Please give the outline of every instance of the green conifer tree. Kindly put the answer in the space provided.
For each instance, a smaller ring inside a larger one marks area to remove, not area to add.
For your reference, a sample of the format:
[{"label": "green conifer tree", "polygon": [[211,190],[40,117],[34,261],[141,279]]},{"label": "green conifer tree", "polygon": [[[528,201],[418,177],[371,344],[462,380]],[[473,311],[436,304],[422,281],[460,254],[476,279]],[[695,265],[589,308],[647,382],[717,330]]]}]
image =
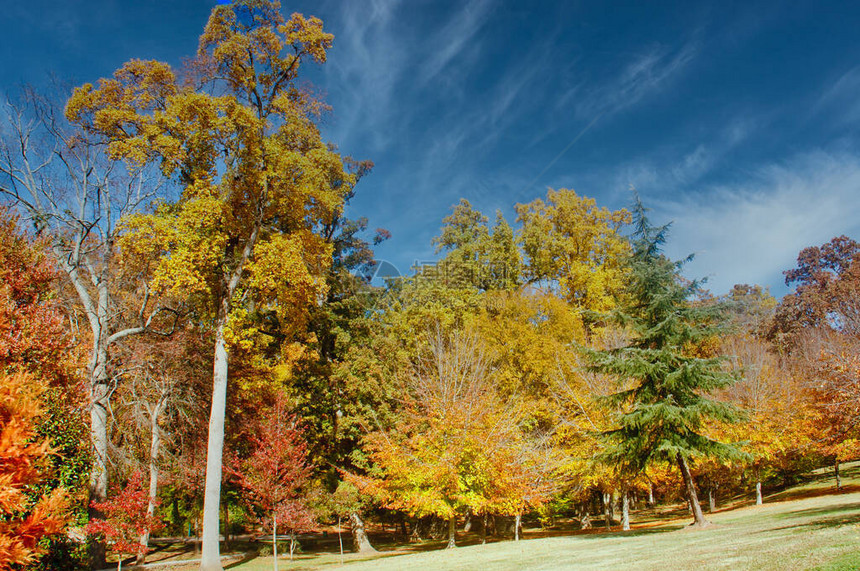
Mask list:
[{"label": "green conifer tree", "polygon": [[636,195],[634,211],[634,234],[632,238],[631,273],[625,303],[611,314],[612,319],[629,333],[629,342],[621,348],[602,350],[586,350],[591,370],[617,377],[626,388],[609,397],[609,401],[618,411],[616,428],[604,433],[608,443],[603,459],[628,473],[638,473],[651,463],[663,461],[677,464],[682,474],[697,526],[707,525],[699,503],[689,466],[691,457],[730,457],[740,454],[733,446],[710,439],[701,432],[706,419],[730,422],[738,420],[742,413],[732,406],[707,398],[709,392],[733,383],[736,377],[724,367],[724,359],[696,356],[693,350],[701,342],[718,333],[725,323],[718,305],[694,303],[695,296],[700,291],[699,282],[690,282],[681,277],[680,270],[687,260],[673,262],[661,252],[669,226],[655,227],[647,220],[645,208]]}]

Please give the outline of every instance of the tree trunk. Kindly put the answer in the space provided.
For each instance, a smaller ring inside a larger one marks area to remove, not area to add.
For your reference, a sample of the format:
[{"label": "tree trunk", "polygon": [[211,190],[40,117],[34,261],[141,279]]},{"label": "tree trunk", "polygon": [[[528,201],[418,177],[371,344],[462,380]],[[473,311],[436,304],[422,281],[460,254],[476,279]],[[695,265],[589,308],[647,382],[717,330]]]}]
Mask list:
[{"label": "tree trunk", "polygon": [[590,511],[589,506],[590,502],[587,501],[580,504],[580,517],[579,515],[580,523],[580,529],[585,530],[592,528],[590,517]]},{"label": "tree trunk", "polygon": [[296,535],[294,529],[290,534],[290,561],[292,561],[296,545]]},{"label": "tree trunk", "polygon": [[616,499],[615,490],[613,489],[609,495],[609,519],[611,523],[614,523],[615,517],[615,505]]},{"label": "tree trunk", "polygon": [[452,515],[448,522],[448,541],[445,549],[452,549],[456,547],[455,539],[456,529],[456,517]]},{"label": "tree trunk", "polygon": [[629,495],[626,489],[623,491],[622,502],[622,527],[623,531],[630,531],[629,506]]},{"label": "tree trunk", "polygon": [[466,533],[470,532],[472,527],[472,514],[470,510],[466,515],[463,532]]},{"label": "tree trunk", "polygon": [[517,513],[515,517],[514,530],[514,536],[515,541],[520,541],[521,525],[521,513]]},{"label": "tree trunk", "polygon": [[201,571],[223,571],[220,557],[219,528],[220,497],[222,474],[222,463],[229,359],[224,334],[229,308],[225,300],[220,311],[216,328],[215,352],[213,367],[213,391],[211,405],[207,451],[207,460],[204,499]]},{"label": "tree trunk", "polygon": [[611,495],[605,492],[602,494],[604,513],[604,520],[607,531],[611,531],[611,527],[612,521],[610,513],[611,507]]},{"label": "tree trunk", "polygon": [[[158,424],[164,401],[160,400],[151,413],[150,419],[151,425],[151,441],[149,463],[149,499],[147,507],[147,515],[150,519],[154,514],[157,498],[159,473],[157,463],[160,450],[160,431]],[[150,533],[148,529],[140,538],[140,544],[148,548]],[[144,565],[146,554],[145,552],[138,555],[136,565]]]},{"label": "tree trunk", "polygon": [[655,500],[653,490],[653,484],[649,482],[649,492],[648,501],[649,507],[653,508],[655,504]]},{"label": "tree trunk", "polygon": [[[107,428],[109,400],[109,380],[107,368],[107,345],[100,327],[94,327],[94,347],[90,365],[90,433],[93,455],[89,486],[89,495],[90,505],[88,512],[90,520],[104,518],[104,514],[91,506],[92,502],[103,502],[107,499],[108,478],[107,467],[108,433]],[[90,543],[90,560],[92,569],[103,569],[106,564],[106,547],[104,541],[96,539]]]},{"label": "tree trunk", "polygon": [[274,512],[273,515],[273,525],[272,538],[273,560],[273,567],[274,571],[278,571],[278,564],[277,541],[277,518]]},{"label": "tree trunk", "polygon": [[756,505],[759,506],[763,504],[762,490],[762,486],[760,481],[756,481],[755,487],[756,493]]},{"label": "tree trunk", "polygon": [[834,470],[837,490],[841,490],[842,486],[841,478],[840,473],[840,464],[838,460],[836,460],[834,466]]},{"label": "tree trunk", "polygon": [[404,539],[408,541],[409,537],[409,531],[407,525],[406,518],[403,512],[400,512],[399,520],[401,533]]},{"label": "tree trunk", "polygon": [[481,543],[486,545],[487,538],[488,516],[485,511],[482,516],[482,539]]},{"label": "tree trunk", "polygon": [[709,500],[709,512],[714,512],[716,508],[715,492],[713,484],[708,488]]},{"label": "tree trunk", "polygon": [[681,454],[677,454],[677,461],[687,489],[689,502],[693,511],[694,521],[694,525],[698,527],[702,527],[706,526],[710,523],[705,519],[698,500],[694,482],[685,458]]},{"label": "tree trunk", "polygon": [[344,554],[342,536],[341,521],[341,517],[342,516],[338,515],[338,536],[340,555],[340,563],[342,567],[344,559]]},{"label": "tree trunk", "polygon": [[365,530],[364,523],[357,512],[351,512],[350,517],[351,530],[353,541],[353,548],[356,553],[371,553],[376,551],[371,544]]}]

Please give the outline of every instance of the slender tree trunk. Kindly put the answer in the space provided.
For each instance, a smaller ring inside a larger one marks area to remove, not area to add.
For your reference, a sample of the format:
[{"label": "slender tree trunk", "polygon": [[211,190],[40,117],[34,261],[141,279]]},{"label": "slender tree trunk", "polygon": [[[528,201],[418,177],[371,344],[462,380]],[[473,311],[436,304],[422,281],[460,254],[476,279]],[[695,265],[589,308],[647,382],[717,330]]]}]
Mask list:
[{"label": "slender tree trunk", "polygon": [[[151,441],[149,463],[149,499],[147,507],[147,515],[150,519],[154,515],[157,498],[159,474],[157,463],[160,450],[160,430],[158,426],[159,417],[163,408],[163,402],[161,399],[151,412],[150,420],[151,426]],[[141,545],[148,547],[150,533],[148,529],[140,538]],[[146,554],[145,552],[138,555],[136,565],[144,565]]]},{"label": "slender tree trunk", "polygon": [[290,534],[290,561],[292,561],[296,545],[296,535],[295,530],[292,530]]},{"label": "slender tree trunk", "polygon": [[709,512],[714,512],[716,508],[715,492],[713,484],[708,488],[709,500]]},{"label": "slender tree trunk", "polygon": [[615,504],[616,500],[614,488],[609,495],[609,520],[614,523],[615,517]]},{"label": "slender tree trunk", "polygon": [[611,495],[605,492],[602,495],[604,511],[604,518],[605,524],[607,531],[611,531],[611,527],[612,521],[610,512],[611,508],[610,504],[611,502]]},{"label": "slender tree trunk", "polygon": [[653,508],[655,504],[655,500],[653,490],[653,484],[649,482],[649,490],[648,501],[649,507]]},{"label": "slender tree trunk", "polygon": [[273,565],[274,571],[278,571],[279,567],[278,566],[277,539],[277,518],[274,512],[273,514],[273,526],[272,537],[273,559]]},{"label": "slender tree trunk", "polygon": [[487,539],[488,517],[487,513],[485,511],[482,515],[482,539],[481,543],[486,544]]},{"label": "slender tree trunk", "polygon": [[216,327],[215,353],[213,367],[213,391],[211,405],[207,451],[207,461],[203,516],[203,541],[200,571],[222,571],[223,567],[220,560],[219,527],[220,497],[222,474],[222,461],[226,407],[228,371],[229,360],[224,333],[230,305],[224,299]]},{"label": "slender tree trunk", "polygon": [[470,532],[470,531],[472,527],[472,513],[473,512],[469,511],[466,516],[464,526],[463,532],[466,533]]},{"label": "slender tree trunk", "polygon": [[407,527],[406,517],[403,512],[400,512],[399,522],[402,535],[404,539],[408,541],[409,537],[409,531]]},{"label": "slender tree trunk", "polygon": [[841,490],[842,486],[841,478],[840,473],[840,464],[837,458],[834,465],[834,470],[837,490]]},{"label": "slender tree trunk", "polygon": [[351,530],[353,541],[353,548],[355,552],[362,553],[367,553],[376,552],[370,542],[365,530],[365,525],[361,518],[357,512],[351,512],[350,517]]},{"label": "slender tree trunk", "polygon": [[515,541],[520,541],[521,523],[521,513],[518,512],[515,517],[515,522],[514,526],[515,534]]},{"label": "slender tree trunk", "polygon": [[758,506],[763,505],[762,489],[762,485],[760,481],[756,481],[755,487],[756,493],[756,505]]},{"label": "slender tree trunk", "polygon": [[622,496],[622,531],[630,531],[629,505],[629,495],[627,490],[625,489]]},{"label": "slender tree trunk", "polygon": [[456,531],[456,517],[452,515],[448,522],[448,541],[445,549],[451,549],[456,547],[455,537]]},{"label": "slender tree trunk", "polygon": [[342,567],[344,561],[344,556],[342,536],[341,521],[341,517],[342,516],[338,515],[338,535],[340,554],[340,562]]},{"label": "slender tree trunk", "polygon": [[225,497],[223,504],[223,525],[224,533],[223,535],[224,539],[223,543],[225,551],[229,551],[230,547],[230,522],[229,507],[229,503]]},{"label": "slender tree trunk", "polygon": [[701,527],[707,526],[709,522],[705,519],[700,505],[692,476],[685,458],[681,454],[677,454],[677,461],[687,489],[689,502],[693,512],[694,520],[694,525]]}]

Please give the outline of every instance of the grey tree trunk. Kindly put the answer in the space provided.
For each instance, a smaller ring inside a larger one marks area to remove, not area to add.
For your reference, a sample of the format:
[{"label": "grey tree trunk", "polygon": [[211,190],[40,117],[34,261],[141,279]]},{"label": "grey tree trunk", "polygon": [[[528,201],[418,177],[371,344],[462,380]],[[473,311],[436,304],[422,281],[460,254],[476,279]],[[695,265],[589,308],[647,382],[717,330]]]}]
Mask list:
[{"label": "grey tree trunk", "polygon": [[653,490],[653,484],[649,482],[649,490],[648,501],[649,507],[653,508],[655,504],[655,500]]},{"label": "grey tree trunk", "polygon": [[611,517],[611,495],[604,492],[602,495],[604,511],[604,520],[607,531],[611,531],[612,518]]},{"label": "grey tree trunk", "polygon": [[583,502],[580,506],[580,529],[584,530],[591,529],[592,527],[589,510],[589,502]]},{"label": "grey tree trunk", "polygon": [[698,527],[703,527],[708,525],[709,523],[704,517],[698,498],[694,482],[685,458],[681,454],[677,454],[677,461],[687,489],[688,497],[694,518],[694,525]]},{"label": "grey tree trunk", "polygon": [[340,563],[342,567],[344,560],[344,555],[342,535],[341,522],[341,517],[342,516],[338,515],[338,538],[340,554]]},{"label": "grey tree trunk", "polygon": [[471,511],[469,512],[468,512],[466,516],[464,525],[463,532],[466,533],[470,532],[472,527],[472,515]]},{"label": "grey tree trunk", "polygon": [[445,549],[452,549],[456,547],[455,537],[456,533],[456,517],[452,516],[448,521],[448,541]]},{"label": "grey tree trunk", "polygon": [[708,490],[709,498],[709,512],[715,512],[716,508],[715,490],[713,485],[711,485]]},{"label": "grey tree trunk", "polygon": [[[103,513],[91,506],[92,502],[104,502],[107,497],[108,480],[107,467],[107,458],[108,440],[107,429],[109,389],[106,369],[105,365],[106,359],[97,358],[91,378],[90,395],[90,436],[92,444],[93,457],[89,485],[89,496],[90,506],[88,510],[89,519],[100,519],[104,517]],[[106,545],[101,541],[91,541],[89,553],[92,569],[103,569],[106,564]]]},{"label": "grey tree trunk", "polygon": [[760,481],[756,481],[755,487],[756,493],[756,505],[758,506],[763,505],[762,488],[761,482]]},{"label": "grey tree trunk", "polygon": [[295,531],[293,530],[290,534],[290,561],[294,560],[293,559],[293,555],[297,544]]},{"label": "grey tree trunk", "polygon": [[226,302],[222,306],[216,326],[215,352],[213,366],[213,389],[210,413],[207,453],[206,475],[204,496],[201,571],[223,571],[220,557],[219,528],[220,497],[222,474],[222,463],[229,359],[224,334],[229,311]]},{"label": "grey tree trunk", "polygon": [[[154,515],[157,498],[159,474],[157,463],[160,450],[160,430],[158,426],[158,421],[165,402],[164,400],[160,400],[151,413],[150,417],[151,441],[149,463],[149,499],[147,507],[147,514],[150,518]],[[148,548],[150,534],[148,529],[140,538],[141,545]],[[141,552],[136,561],[137,565],[144,565],[146,554]]]},{"label": "grey tree trunk", "polygon": [[842,487],[842,485],[840,473],[840,464],[838,460],[836,460],[834,467],[835,478],[836,482],[837,490],[840,490]]},{"label": "grey tree trunk", "polygon": [[273,565],[274,571],[278,571],[279,567],[278,566],[277,539],[277,518],[274,512],[273,514],[273,525],[272,538],[273,560]]},{"label": "grey tree trunk", "polygon": [[514,530],[514,536],[515,541],[519,541],[521,532],[521,513],[517,513],[515,517]]},{"label": "grey tree trunk", "polygon": [[629,505],[629,495],[626,489],[625,491],[624,489],[622,497],[622,527],[623,531],[630,531]]},{"label": "grey tree trunk", "polygon": [[361,518],[357,512],[352,512],[350,516],[351,532],[353,540],[353,548],[355,552],[362,553],[369,553],[376,552],[369,540],[365,530],[365,525]]}]

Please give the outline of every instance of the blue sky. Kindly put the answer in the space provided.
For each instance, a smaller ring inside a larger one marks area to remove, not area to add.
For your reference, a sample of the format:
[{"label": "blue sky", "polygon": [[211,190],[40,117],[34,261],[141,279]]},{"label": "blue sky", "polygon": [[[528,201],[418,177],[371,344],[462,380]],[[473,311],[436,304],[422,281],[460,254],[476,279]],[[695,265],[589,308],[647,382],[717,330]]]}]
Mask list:
[{"label": "blue sky", "polygon": [[[378,256],[405,271],[416,261],[434,258],[430,242],[451,206],[463,196],[490,217],[500,208],[513,223],[513,205],[545,195],[547,187],[572,188],[613,209],[629,205],[633,184],[660,223],[674,220],[667,251],[675,257],[698,254],[686,271],[692,277],[709,276],[712,291],[723,294],[735,283],[760,283],[779,295],[785,292],[781,272],[793,266],[799,249],[844,234],[860,239],[860,10],[851,3],[643,2],[345,0],[284,2],[284,11],[318,15],[336,39],[327,64],[306,74],[334,108],[322,125],[327,137],[349,155],[373,160],[377,166],[359,187],[350,212],[392,232],[393,238],[379,248]],[[22,81],[42,83],[49,71],[82,83],[109,74],[129,58],[156,58],[175,64],[192,53],[214,0],[74,1],[1,1],[4,34],[0,34],[0,85],[6,92]]]}]

